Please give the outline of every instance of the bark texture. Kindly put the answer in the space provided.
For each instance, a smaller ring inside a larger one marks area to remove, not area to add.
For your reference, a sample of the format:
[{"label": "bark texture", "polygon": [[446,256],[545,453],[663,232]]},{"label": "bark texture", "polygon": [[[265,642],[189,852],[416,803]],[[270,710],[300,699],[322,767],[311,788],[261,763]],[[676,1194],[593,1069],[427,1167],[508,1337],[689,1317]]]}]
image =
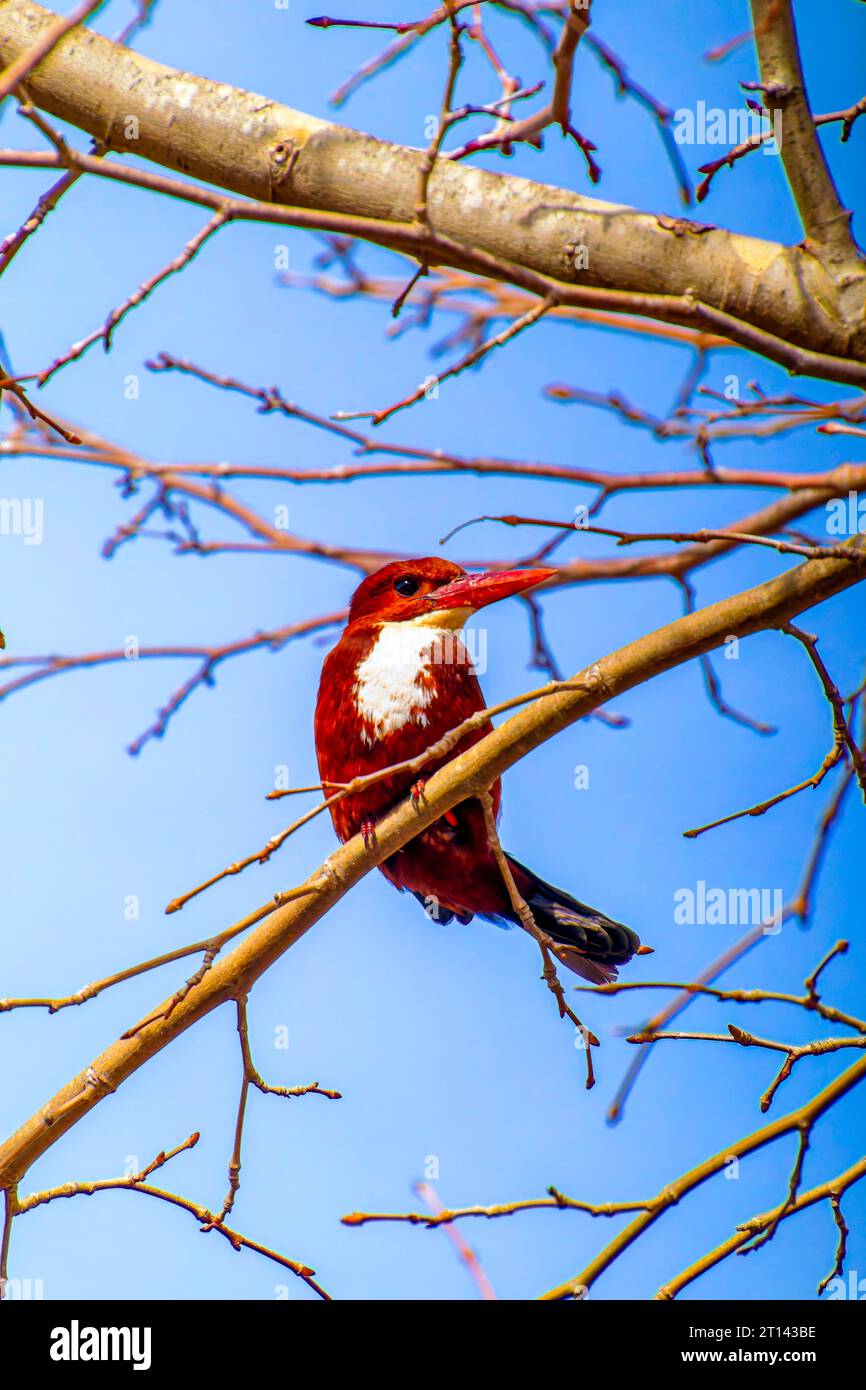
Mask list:
[{"label": "bark texture", "polygon": [[[860,364],[866,362],[863,260],[848,254],[843,284],[828,260],[809,250],[752,238],[676,216],[639,211],[543,184],[439,159],[427,190],[430,221],[442,237],[497,258],[504,279],[511,264],[566,285],[627,292],[638,297],[631,312],[654,314],[657,306],[640,307],[639,295],[686,297],[685,308],[673,307],[668,320],[696,324],[691,304],[705,305],[783,342]],[[168,68],[83,28],[68,35],[28,78],[28,90],[36,105],[104,142],[110,150],[128,152],[248,199],[392,222],[412,223],[422,151],[385,142],[223,83]],[[0,0],[0,64],[6,67],[28,51],[57,17],[49,10],[25,0]],[[438,259],[461,264],[458,249]]]}]

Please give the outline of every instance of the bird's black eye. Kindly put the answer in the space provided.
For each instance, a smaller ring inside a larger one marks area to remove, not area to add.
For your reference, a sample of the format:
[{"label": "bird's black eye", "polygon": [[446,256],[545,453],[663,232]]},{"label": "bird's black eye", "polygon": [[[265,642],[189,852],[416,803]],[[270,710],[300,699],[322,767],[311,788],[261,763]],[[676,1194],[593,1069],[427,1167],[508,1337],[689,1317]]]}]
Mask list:
[{"label": "bird's black eye", "polygon": [[396,592],[403,596],[411,596],[417,593],[419,586],[419,580],[412,576],[402,576],[395,579],[393,586]]}]

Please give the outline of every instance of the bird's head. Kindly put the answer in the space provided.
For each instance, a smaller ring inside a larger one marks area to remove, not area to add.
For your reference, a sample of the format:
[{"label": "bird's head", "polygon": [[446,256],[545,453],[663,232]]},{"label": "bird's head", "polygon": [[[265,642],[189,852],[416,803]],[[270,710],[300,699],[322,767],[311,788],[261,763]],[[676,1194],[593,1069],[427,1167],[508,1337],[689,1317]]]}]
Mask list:
[{"label": "bird's head", "polygon": [[472,575],[454,563],[435,556],[391,563],[366,578],[352,596],[349,617],[350,625],[362,619],[391,623],[404,622],[443,629],[459,630],[475,611],[496,601],[532,588],[555,575],[557,570],[548,568],[497,571]]}]

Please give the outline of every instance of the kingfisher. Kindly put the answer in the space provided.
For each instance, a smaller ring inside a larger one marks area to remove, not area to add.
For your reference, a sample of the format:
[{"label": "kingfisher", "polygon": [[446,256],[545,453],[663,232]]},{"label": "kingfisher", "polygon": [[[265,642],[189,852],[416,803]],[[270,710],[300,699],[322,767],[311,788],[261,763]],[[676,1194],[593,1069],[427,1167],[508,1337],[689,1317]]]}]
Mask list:
[{"label": "kingfisher", "polygon": [[[484,606],[526,591],[555,575],[553,568],[527,568],[470,575],[458,565],[438,557],[393,561],[364,579],[352,597],[347,626],[324,662],[315,713],[315,740],[320,777],[326,794],[360,776],[378,772],[417,756],[467,718],[486,707],[474,666],[460,635],[467,620]],[[505,925],[519,921],[489,840],[483,806],[475,796],[455,806],[378,866],[391,885],[415,895],[433,921],[468,923],[476,916]],[[609,983],[641,947],[636,933],[539,877],[510,855],[506,856],[517,890],[531,911],[537,926],[551,938],[557,959],[593,984]],[[377,820],[407,796],[423,797],[423,783],[412,770],[403,770],[332,803],[329,808],[336,834],[343,843],[359,832],[373,838]],[[469,732],[445,757],[430,761],[427,775],[492,731],[490,720]],[[502,801],[499,779],[489,789],[496,818]]]}]

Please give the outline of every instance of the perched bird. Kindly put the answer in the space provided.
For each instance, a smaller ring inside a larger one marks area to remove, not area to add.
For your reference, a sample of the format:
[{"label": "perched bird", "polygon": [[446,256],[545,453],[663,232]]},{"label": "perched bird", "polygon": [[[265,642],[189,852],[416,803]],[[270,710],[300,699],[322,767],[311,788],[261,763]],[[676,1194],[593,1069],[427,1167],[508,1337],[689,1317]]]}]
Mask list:
[{"label": "perched bird", "polygon": [[[315,717],[315,741],[322,784],[343,783],[414,757],[485,704],[478,679],[459,633],[468,618],[484,606],[533,587],[556,572],[545,568],[469,575],[459,566],[438,557],[391,563],[365,579],[352,597],[347,628],[323,665]],[[380,865],[383,875],[399,889],[411,891],[434,920],[469,922],[476,915],[502,923],[519,921],[489,842],[482,804],[474,797],[457,805]],[[634,932],[548,883],[508,855],[516,887],[531,910],[537,926],[557,943],[556,956],[582,977],[594,983],[609,982],[641,946]],[[383,779],[330,805],[336,835],[344,842],[360,831],[367,837],[375,834],[375,822],[408,794],[424,794],[416,773],[406,771]],[[491,723],[469,733],[447,757],[426,765],[425,776],[492,730]],[[495,814],[499,811],[501,789],[499,780],[490,788]]]}]

